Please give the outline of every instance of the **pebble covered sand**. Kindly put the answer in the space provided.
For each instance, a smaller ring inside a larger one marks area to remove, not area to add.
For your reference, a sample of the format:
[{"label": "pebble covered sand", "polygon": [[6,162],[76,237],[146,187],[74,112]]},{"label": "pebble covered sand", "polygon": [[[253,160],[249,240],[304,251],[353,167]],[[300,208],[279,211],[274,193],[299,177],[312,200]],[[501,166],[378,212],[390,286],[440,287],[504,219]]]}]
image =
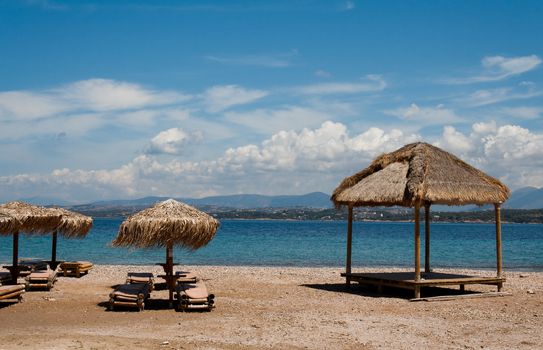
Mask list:
[{"label": "pebble covered sand", "polygon": [[[53,290],[27,292],[23,304],[0,302],[0,349],[298,349],[430,349],[441,348],[464,349],[539,349],[543,343],[543,272],[506,272],[507,281],[504,287],[509,296],[430,302],[409,302],[412,292],[390,291],[383,295],[357,285],[347,289],[338,268],[304,268],[183,266],[183,270],[193,271],[203,278],[210,291],[216,295],[216,308],[210,312],[178,312],[167,308],[167,290],[156,290],[142,312],[128,310],[107,311],[108,295],[114,286],[123,282],[128,271],[150,271],[160,275],[160,266],[113,266],[99,265],[81,279],[60,277]],[[438,271],[491,276],[493,271],[453,270]],[[495,291],[497,287],[474,285],[465,288],[472,291]],[[361,272],[378,272],[384,268],[356,269]],[[385,271],[405,271],[387,267]]]}]

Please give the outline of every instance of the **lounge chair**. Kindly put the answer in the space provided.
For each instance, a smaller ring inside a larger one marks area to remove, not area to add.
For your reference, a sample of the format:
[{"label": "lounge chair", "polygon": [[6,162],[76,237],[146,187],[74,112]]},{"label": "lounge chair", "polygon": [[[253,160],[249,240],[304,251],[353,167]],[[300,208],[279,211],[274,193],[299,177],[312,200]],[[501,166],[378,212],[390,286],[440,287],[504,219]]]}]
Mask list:
[{"label": "lounge chair", "polygon": [[57,275],[56,271],[50,269],[47,264],[47,269],[41,270],[36,270],[32,272],[25,278],[26,282],[26,290],[29,290],[33,288],[44,288],[50,290],[53,286],[57,279]]},{"label": "lounge chair", "polygon": [[82,274],[86,274],[92,269],[93,265],[90,261],[72,261],[70,262],[64,262],[59,265],[60,269],[63,273],[64,277],[70,276],[74,276],[80,278]]},{"label": "lounge chair", "polygon": [[108,309],[112,311],[115,306],[137,307],[139,311],[143,310],[145,305],[145,301],[149,298],[150,294],[151,288],[150,284],[146,283],[130,283],[118,286],[114,291],[110,293],[110,297]]},{"label": "lounge chair", "polygon": [[193,283],[197,282],[198,278],[197,275],[191,272],[183,271],[176,271],[175,276],[176,274],[176,279],[177,283]]},{"label": "lounge chair", "polygon": [[1,285],[0,288],[0,300],[17,300],[17,302],[21,302],[23,299],[23,295],[25,292],[25,285],[21,284],[18,284],[14,285]]},{"label": "lounge chair", "polygon": [[153,273],[143,272],[128,272],[126,280],[126,284],[141,283],[146,283],[150,285],[151,292],[154,288],[154,277]]},{"label": "lounge chair", "polygon": [[23,259],[19,260],[18,264],[19,270],[19,276],[24,277],[35,271],[47,269],[49,265],[48,264],[45,260],[32,258],[30,259]]},{"label": "lounge chair", "polygon": [[177,283],[176,294],[176,298],[178,299],[177,308],[178,311],[183,311],[191,309],[210,310],[214,307],[214,295],[208,293],[207,287],[203,281],[199,280],[195,282],[181,283]]},{"label": "lounge chair", "polygon": [[2,271],[1,273],[0,271],[0,284],[11,281],[11,273],[6,271],[7,272]]}]

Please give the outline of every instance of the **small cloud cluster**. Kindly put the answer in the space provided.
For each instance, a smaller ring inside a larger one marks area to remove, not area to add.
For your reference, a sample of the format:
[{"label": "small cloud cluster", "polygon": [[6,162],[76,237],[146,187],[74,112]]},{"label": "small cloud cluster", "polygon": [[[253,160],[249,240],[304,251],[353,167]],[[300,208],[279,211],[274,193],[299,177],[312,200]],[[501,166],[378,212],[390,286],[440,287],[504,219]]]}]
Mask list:
[{"label": "small cloud cluster", "polygon": [[201,132],[195,132],[190,134],[179,128],[170,128],[159,133],[151,139],[150,144],[144,152],[148,154],[161,154],[178,155],[182,154],[186,145],[191,142],[201,141],[203,137]]},{"label": "small cloud cluster", "polygon": [[454,84],[469,84],[476,83],[491,82],[503,80],[513,76],[519,75],[532,70],[538,67],[542,61],[537,55],[528,55],[530,56],[511,57],[509,58],[501,56],[488,56],[483,58],[481,62],[483,69],[483,74],[465,78],[448,79],[443,82]]}]

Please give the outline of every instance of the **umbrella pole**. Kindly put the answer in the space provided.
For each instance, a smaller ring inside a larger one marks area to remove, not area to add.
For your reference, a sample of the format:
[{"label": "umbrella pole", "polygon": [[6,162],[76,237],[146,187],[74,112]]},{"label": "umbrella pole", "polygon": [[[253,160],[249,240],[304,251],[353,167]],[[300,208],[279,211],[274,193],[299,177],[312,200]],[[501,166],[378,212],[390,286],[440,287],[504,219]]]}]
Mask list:
[{"label": "umbrella pole", "polygon": [[52,241],[52,246],[51,265],[52,265],[51,268],[56,269],[57,263],[56,265],[56,260],[57,242],[57,237],[58,233],[56,230],[53,232]]},{"label": "umbrella pole", "polygon": [[173,249],[172,244],[168,244],[167,248],[166,257],[166,275],[169,292],[169,308],[173,307],[173,290],[175,286],[174,284],[173,273]]},{"label": "umbrella pole", "polygon": [[12,264],[12,268],[11,272],[12,278],[13,283],[16,284],[17,282],[18,277],[19,273],[18,264],[18,249],[19,237],[19,233],[17,230],[13,235],[13,243]]}]

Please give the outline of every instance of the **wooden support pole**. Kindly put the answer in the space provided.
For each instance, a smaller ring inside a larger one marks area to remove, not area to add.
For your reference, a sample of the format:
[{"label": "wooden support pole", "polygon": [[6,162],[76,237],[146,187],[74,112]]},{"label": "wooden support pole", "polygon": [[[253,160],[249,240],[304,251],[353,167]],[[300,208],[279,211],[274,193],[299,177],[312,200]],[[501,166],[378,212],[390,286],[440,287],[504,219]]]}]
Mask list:
[{"label": "wooden support pole", "polygon": [[415,205],[415,237],[414,241],[415,247],[415,281],[420,281],[421,277],[420,262],[420,203],[417,202]]},{"label": "wooden support pole", "polygon": [[169,306],[173,308],[173,290],[175,287],[175,282],[173,278],[173,247],[171,243],[167,245],[166,259],[166,263],[165,270],[167,283],[169,291]]},{"label": "wooden support pole", "polygon": [[[502,252],[501,229],[501,203],[495,203],[495,213],[496,235],[496,247],[497,269],[497,277],[502,277]],[[497,289],[501,289],[499,285]]]},{"label": "wooden support pole", "polygon": [[350,285],[351,280],[350,276],[351,272],[352,247],[352,237],[353,215],[353,206],[349,204],[348,211],[348,224],[347,241],[347,245],[346,268],[346,285]]},{"label": "wooden support pole", "polygon": [[51,264],[51,268],[55,269],[56,267],[56,261],[57,243],[57,239],[58,233],[56,230],[53,232],[52,239],[52,245]]},{"label": "wooden support pole", "polygon": [[431,272],[430,263],[430,207],[431,203],[429,202],[425,202],[425,256],[425,272],[427,273]]},{"label": "wooden support pole", "polygon": [[15,285],[16,285],[19,274],[18,262],[19,236],[19,232],[17,231],[13,233],[13,242],[12,263],[12,270],[10,271],[12,276],[12,280]]}]

